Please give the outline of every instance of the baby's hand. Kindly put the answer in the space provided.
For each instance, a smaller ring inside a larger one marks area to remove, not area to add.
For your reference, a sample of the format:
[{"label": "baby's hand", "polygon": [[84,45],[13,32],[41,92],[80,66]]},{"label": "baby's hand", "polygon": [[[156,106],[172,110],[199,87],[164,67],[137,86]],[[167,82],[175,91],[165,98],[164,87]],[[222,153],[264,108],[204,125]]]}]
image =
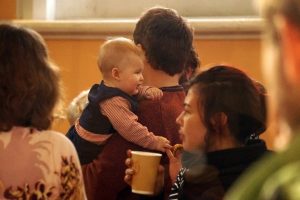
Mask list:
[{"label": "baby's hand", "polygon": [[147,89],[145,93],[145,97],[146,99],[157,100],[161,99],[161,98],[163,95],[162,89],[161,91],[159,88],[151,87]]},{"label": "baby's hand", "polygon": [[165,149],[170,149],[173,147],[170,145],[170,141],[164,137],[160,136],[156,136],[157,140],[157,143],[156,150],[158,150],[162,152],[164,152],[167,150]]}]

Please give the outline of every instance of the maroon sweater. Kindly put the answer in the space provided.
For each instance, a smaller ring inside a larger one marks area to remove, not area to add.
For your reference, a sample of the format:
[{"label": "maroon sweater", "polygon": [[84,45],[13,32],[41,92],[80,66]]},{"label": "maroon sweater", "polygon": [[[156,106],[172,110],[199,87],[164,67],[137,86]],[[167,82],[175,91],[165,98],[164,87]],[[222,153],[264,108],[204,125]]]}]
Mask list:
[{"label": "maroon sweater", "polygon": [[[126,152],[128,149],[135,150],[148,150],[127,141],[118,134],[114,134],[107,142],[101,154],[92,163],[82,166],[87,196],[89,200],[100,200],[131,199],[129,200],[139,199],[139,196],[131,193],[131,188],[123,181],[126,167],[124,163],[127,157]],[[178,131],[178,126],[176,123],[176,119],[183,109],[183,105],[185,93],[182,87],[178,86],[174,87],[170,87],[162,88],[164,95],[159,101],[141,101],[137,115],[139,116],[139,122],[148,127],[149,131],[153,132],[158,135],[164,136],[170,140],[172,145],[180,142]],[[168,193],[171,186],[170,180],[168,176],[169,172],[166,172],[166,193]],[[168,160],[165,154],[161,163],[166,166],[168,165]],[[164,169],[168,170],[168,166]]]}]

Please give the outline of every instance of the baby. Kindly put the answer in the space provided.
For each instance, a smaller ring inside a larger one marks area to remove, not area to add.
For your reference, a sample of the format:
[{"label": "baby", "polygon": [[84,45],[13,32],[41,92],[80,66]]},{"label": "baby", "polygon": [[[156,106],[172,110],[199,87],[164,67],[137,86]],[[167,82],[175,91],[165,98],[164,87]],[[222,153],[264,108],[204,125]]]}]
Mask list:
[{"label": "baby", "polygon": [[137,100],[146,99],[159,100],[163,94],[161,90],[157,88],[146,86],[142,86],[143,80],[143,75],[144,59],[142,50],[130,40],[125,38],[117,38],[106,41],[101,47],[98,62],[98,66],[102,74],[103,78],[100,84],[96,84],[92,86],[88,94],[88,102],[81,115],[72,127],[68,131],[67,136],[74,144],[78,153],[81,164],[86,164],[92,162],[101,151],[105,143],[112,134],[117,132],[127,140],[148,149],[156,150],[164,152],[166,148],[171,148],[170,143],[166,138],[160,136],[156,136],[145,127],[138,122],[138,117],[134,114],[137,109],[138,104]]}]

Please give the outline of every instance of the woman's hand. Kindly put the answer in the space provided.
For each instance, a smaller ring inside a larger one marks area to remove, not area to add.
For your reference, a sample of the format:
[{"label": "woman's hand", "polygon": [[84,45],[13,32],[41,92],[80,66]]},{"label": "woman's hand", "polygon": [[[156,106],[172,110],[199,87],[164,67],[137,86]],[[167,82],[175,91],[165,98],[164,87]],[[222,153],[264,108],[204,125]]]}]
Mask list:
[{"label": "woman's hand", "polygon": [[129,185],[131,186],[132,178],[132,177],[134,174],[135,173],[133,168],[132,167],[132,163],[133,165],[132,161],[131,156],[132,158],[131,150],[127,150],[127,156],[128,156],[126,160],[125,159],[125,164],[127,167],[125,171],[124,181]]},{"label": "woman's hand", "polygon": [[[135,172],[133,168],[132,167],[132,161],[131,156],[132,158],[131,150],[128,150],[127,152],[127,156],[128,156],[126,160],[125,159],[125,164],[127,167],[127,169],[125,171],[124,181],[129,185],[131,186],[132,182],[132,177],[134,176]],[[155,190],[154,194],[156,195],[160,193],[162,191],[164,184],[164,167],[161,165],[159,165],[157,174],[155,186]]]},{"label": "woman's hand", "polygon": [[172,183],[174,183],[181,167],[182,167],[181,160],[181,153],[175,153],[175,156],[169,148],[168,150],[167,148],[166,153],[169,159],[169,173]]}]

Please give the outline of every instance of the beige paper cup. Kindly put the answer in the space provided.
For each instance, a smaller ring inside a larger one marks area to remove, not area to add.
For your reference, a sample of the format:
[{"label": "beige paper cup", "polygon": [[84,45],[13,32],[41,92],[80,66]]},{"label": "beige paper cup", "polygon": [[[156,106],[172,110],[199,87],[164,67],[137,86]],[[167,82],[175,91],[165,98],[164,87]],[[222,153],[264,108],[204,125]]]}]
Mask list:
[{"label": "beige paper cup", "polygon": [[147,152],[139,151],[132,151],[133,170],[134,169],[135,170],[135,174],[132,178],[132,192],[135,193],[147,195],[152,195],[154,194],[155,184],[157,173],[158,168],[162,154],[158,153]]}]

